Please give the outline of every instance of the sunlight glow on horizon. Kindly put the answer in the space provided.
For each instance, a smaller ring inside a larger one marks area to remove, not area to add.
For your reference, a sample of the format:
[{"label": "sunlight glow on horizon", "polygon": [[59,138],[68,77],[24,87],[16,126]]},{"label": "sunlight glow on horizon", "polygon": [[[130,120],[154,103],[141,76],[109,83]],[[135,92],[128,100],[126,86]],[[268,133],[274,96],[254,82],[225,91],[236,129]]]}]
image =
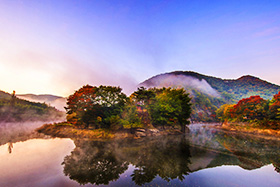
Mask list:
[{"label": "sunlight glow on horizon", "polygon": [[236,1],[232,2],[182,1],[170,2],[158,0],[153,2],[143,1],[115,1],[113,5],[108,1],[34,1],[3,1],[0,5],[0,86],[0,90],[10,92],[14,90],[18,93],[51,94],[67,96],[86,84],[99,86],[100,84],[120,86],[128,93],[135,89],[137,84],[155,75],[178,70],[185,71],[195,71],[199,73],[226,79],[235,79],[245,75],[252,75],[280,86],[280,56],[279,52],[280,48],[280,3],[276,1],[265,2],[259,1]]}]

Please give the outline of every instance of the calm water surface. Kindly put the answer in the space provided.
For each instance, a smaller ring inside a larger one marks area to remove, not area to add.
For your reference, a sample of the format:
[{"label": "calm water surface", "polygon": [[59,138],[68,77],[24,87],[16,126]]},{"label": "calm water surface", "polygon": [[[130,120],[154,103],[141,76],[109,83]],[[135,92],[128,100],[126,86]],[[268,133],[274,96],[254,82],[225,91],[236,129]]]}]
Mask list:
[{"label": "calm water surface", "polygon": [[88,186],[97,185],[104,186],[108,185],[113,186],[280,186],[280,141],[221,132],[204,125],[190,125],[191,133],[185,136],[171,136],[137,139],[139,140],[126,140],[99,142],[95,141],[63,139],[57,138],[53,139],[27,131],[23,133],[14,134],[0,129],[1,140],[0,153],[0,186]]}]

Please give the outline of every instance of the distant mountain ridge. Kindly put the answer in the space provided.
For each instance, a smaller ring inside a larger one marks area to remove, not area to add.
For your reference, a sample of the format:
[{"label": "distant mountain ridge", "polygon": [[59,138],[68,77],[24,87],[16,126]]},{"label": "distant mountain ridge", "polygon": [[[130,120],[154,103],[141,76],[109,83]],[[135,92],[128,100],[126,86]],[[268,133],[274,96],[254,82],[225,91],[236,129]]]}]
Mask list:
[{"label": "distant mountain ridge", "polygon": [[143,86],[148,88],[153,87],[163,87],[184,88],[190,95],[192,97],[193,111],[191,118],[194,121],[211,121],[215,120],[215,112],[222,104],[231,103],[235,103],[243,98],[247,98],[251,96],[258,95],[265,99],[272,99],[273,95],[277,94],[280,90],[280,86],[273,84],[254,76],[248,75],[243,76],[237,79],[223,79],[211,76],[200,74],[196,72],[190,71],[175,71],[168,73],[160,74],[152,77],[139,84],[139,86]]},{"label": "distant mountain ridge", "polygon": [[225,92],[229,94],[232,94],[235,100],[239,100],[246,97],[254,95],[259,95],[265,99],[271,99],[274,95],[280,91],[280,86],[273,84],[254,76],[248,75],[243,76],[237,79],[223,79],[211,76],[200,74],[196,72],[188,71],[176,71],[168,73],[160,74],[146,80],[139,85],[150,87],[156,87],[160,85],[155,83],[164,76],[169,75],[168,79],[165,79],[164,81],[166,85],[172,85],[172,77],[181,76],[195,78],[201,81],[204,80],[214,89],[221,94]]},{"label": "distant mountain ridge", "polygon": [[64,98],[63,97],[47,94],[42,94],[38,95],[34,94],[18,94],[15,96],[22,97],[28,97],[32,99],[42,100],[49,101],[53,101],[60,98]]},{"label": "distant mountain ridge", "polygon": [[16,96],[21,99],[27,100],[29,101],[36,102],[45,103],[56,108],[57,109],[61,111],[65,111],[64,107],[66,106],[66,98],[58,96],[47,94],[42,94],[38,95],[34,94],[17,94]]},{"label": "distant mountain ridge", "polygon": [[5,93],[7,92],[0,91],[0,122],[15,122],[36,121],[46,121],[61,120],[65,118],[65,114],[63,112],[59,111],[55,108],[50,106],[45,103],[36,102],[32,102],[27,100],[18,98],[18,97],[13,94]]}]

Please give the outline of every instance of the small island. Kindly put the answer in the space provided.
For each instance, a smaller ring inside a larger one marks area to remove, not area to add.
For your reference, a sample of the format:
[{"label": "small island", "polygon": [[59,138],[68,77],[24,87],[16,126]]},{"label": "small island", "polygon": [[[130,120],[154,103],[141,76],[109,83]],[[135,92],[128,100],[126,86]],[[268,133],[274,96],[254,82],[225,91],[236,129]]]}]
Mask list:
[{"label": "small island", "polygon": [[66,110],[67,112],[66,122],[51,124],[47,124],[37,129],[38,132],[55,137],[81,138],[100,139],[107,139],[138,138],[148,136],[153,136],[185,133],[187,129],[186,125],[190,123],[189,119],[191,112],[191,107],[189,94],[183,89],[161,88],[152,88],[148,89],[141,87],[128,97],[123,93],[121,87],[105,86],[95,86],[85,85],[74,93],[68,97]]},{"label": "small island", "polygon": [[[66,116],[67,121],[61,123],[47,124],[37,129],[38,132],[55,137],[102,139],[112,139],[135,138],[150,136],[154,136],[186,133],[188,130],[187,125],[190,124],[191,113],[197,112],[195,109],[191,110],[194,106],[192,99],[185,89],[181,88],[149,88],[141,87],[128,97],[122,91],[121,87],[105,86],[95,86],[85,85],[67,98]],[[237,133],[245,133],[253,135],[261,135],[275,137],[280,137],[280,92],[273,96],[272,100],[264,99],[259,96],[253,96],[239,100],[236,104],[225,104],[209,115],[214,116],[215,120],[210,122],[218,122],[223,125],[215,125],[214,128]]]}]

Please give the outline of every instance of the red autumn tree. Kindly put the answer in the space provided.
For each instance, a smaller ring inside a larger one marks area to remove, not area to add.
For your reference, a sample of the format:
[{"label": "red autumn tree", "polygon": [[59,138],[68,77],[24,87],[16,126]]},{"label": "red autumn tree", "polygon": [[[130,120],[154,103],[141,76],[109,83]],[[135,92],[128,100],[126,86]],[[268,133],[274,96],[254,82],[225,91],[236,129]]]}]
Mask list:
[{"label": "red autumn tree", "polygon": [[88,85],[81,88],[72,95],[69,96],[67,100],[67,107],[65,107],[68,115],[67,117],[67,121],[75,125],[84,125],[86,128],[91,124],[95,125],[96,127],[101,125],[104,127],[109,127],[112,122],[112,119],[117,116],[121,113],[124,107],[127,98],[125,94],[121,92],[122,90],[120,87],[104,86],[95,87]]},{"label": "red autumn tree", "polygon": [[278,111],[280,108],[280,91],[279,93],[273,96],[273,98],[270,103],[269,110],[269,115],[270,119],[280,119],[276,117],[278,116],[277,115],[279,111]]},{"label": "red autumn tree", "polygon": [[262,98],[259,96],[251,96],[250,98],[246,98],[241,100],[235,105],[234,105],[232,109],[229,110],[231,118],[235,118],[239,120],[237,121],[244,121],[258,119],[263,119],[266,115],[266,109],[267,101]]}]

